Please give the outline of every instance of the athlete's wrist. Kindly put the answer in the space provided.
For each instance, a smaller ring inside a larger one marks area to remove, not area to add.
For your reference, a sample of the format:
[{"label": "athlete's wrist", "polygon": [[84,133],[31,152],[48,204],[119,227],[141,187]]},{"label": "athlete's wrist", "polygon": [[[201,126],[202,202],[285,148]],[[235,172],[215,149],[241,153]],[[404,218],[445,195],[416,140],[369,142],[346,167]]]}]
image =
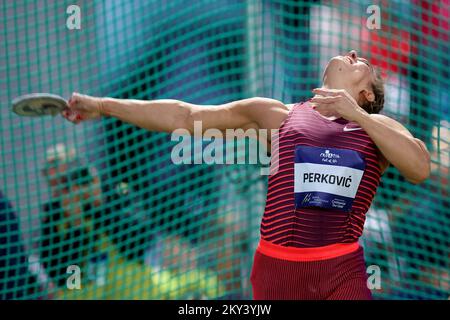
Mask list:
[{"label": "athlete's wrist", "polygon": [[102,116],[106,116],[106,111],[104,106],[105,102],[105,98],[96,98],[97,100],[97,110],[98,114]]},{"label": "athlete's wrist", "polygon": [[97,98],[97,107],[99,115],[104,116],[109,116],[109,112],[107,107],[108,101],[109,98],[103,97],[99,97],[101,98]]},{"label": "athlete's wrist", "polygon": [[357,123],[363,128],[371,118],[369,113],[368,113],[362,108],[358,106],[358,107],[353,118],[353,121]]}]

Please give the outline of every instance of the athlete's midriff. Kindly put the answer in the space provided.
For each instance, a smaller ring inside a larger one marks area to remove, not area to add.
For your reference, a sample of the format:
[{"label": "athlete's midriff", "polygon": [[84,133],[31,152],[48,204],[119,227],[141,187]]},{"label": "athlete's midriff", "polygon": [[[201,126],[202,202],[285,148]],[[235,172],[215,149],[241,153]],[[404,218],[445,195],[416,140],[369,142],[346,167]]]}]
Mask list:
[{"label": "athlete's midriff", "polygon": [[[262,253],[273,255],[274,250],[266,250],[273,244],[279,251],[283,248],[320,248],[312,256],[321,259],[324,250],[336,254],[344,254],[357,248],[357,242],[362,233],[366,213],[371,204],[381,177],[377,148],[366,132],[355,123],[349,122],[342,118],[332,121],[324,118],[307,103],[294,105],[288,117],[281,125],[278,136],[272,140],[272,160],[271,167],[272,173],[269,177],[266,206],[260,229]],[[300,259],[307,257],[301,252],[295,252]],[[288,252],[286,256],[293,258]]]}]

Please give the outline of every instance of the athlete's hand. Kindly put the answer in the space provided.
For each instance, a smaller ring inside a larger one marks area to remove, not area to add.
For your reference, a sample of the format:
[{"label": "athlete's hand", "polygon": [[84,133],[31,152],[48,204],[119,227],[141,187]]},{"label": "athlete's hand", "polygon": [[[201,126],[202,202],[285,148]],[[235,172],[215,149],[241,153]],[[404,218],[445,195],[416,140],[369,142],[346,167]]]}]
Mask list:
[{"label": "athlete's hand", "polygon": [[316,94],[310,101],[317,104],[316,110],[320,112],[321,110],[326,111],[323,113],[337,113],[343,118],[349,121],[353,121],[357,122],[358,118],[362,114],[368,114],[364,109],[360,107],[353,97],[345,90],[321,88],[317,88],[312,91]]},{"label": "athlete's hand", "polygon": [[102,100],[101,98],[94,97],[77,93],[73,93],[71,97],[68,102],[68,109],[62,110],[62,116],[67,119],[67,120],[76,124],[80,123],[82,121],[97,118],[101,116]]}]

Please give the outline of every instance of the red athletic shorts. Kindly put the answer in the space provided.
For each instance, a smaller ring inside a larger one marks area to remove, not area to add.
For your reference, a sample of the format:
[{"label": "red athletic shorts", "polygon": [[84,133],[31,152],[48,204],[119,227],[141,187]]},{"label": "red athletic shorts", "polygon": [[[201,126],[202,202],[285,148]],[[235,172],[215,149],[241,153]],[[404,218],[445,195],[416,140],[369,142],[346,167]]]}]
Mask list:
[{"label": "red athletic shorts", "polygon": [[367,275],[362,247],[358,243],[348,244],[338,244],[317,248],[298,248],[278,246],[262,239],[255,254],[251,277],[251,281],[253,289],[253,298],[257,300],[369,300],[373,298],[367,286]]}]

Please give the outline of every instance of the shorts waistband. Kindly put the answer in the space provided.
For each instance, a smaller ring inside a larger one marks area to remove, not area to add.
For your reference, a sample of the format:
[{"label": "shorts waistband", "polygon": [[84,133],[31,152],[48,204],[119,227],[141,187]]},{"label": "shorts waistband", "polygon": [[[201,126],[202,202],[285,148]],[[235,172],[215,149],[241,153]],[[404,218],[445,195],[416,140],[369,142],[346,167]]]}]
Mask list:
[{"label": "shorts waistband", "polygon": [[315,261],[335,258],[356,251],[360,246],[358,242],[350,243],[341,243],[318,247],[308,248],[284,247],[286,246],[277,245],[265,240],[261,239],[257,248],[259,252],[270,257],[290,261]]}]

